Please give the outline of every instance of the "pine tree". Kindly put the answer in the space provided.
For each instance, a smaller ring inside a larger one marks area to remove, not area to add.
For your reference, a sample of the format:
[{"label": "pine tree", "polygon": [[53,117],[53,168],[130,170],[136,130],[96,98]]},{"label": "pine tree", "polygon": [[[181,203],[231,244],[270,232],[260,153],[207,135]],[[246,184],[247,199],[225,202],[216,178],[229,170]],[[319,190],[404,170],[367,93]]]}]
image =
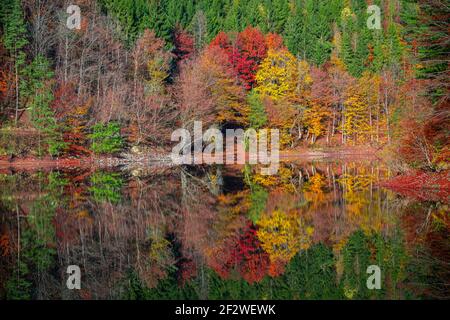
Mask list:
[{"label": "pine tree", "polygon": [[241,31],[239,30],[240,24],[240,4],[239,0],[231,0],[229,4],[225,10],[227,13],[224,20],[223,25],[223,30],[226,31]]},{"label": "pine tree", "polygon": [[24,49],[28,42],[26,38],[26,28],[20,0],[13,0],[11,4],[5,5],[4,12],[2,19],[4,23],[4,27],[3,42],[6,49],[8,50],[14,61],[15,91],[15,123],[17,126],[17,123],[19,116],[20,89],[20,75],[26,61],[26,55]]},{"label": "pine tree", "polygon": [[273,14],[272,13],[273,26],[271,30],[269,31],[272,32],[282,34],[284,30],[287,19],[289,14],[289,10],[288,1],[284,0],[273,0],[271,5]]},{"label": "pine tree", "polygon": [[342,6],[341,1],[333,0],[298,0],[290,2],[290,12],[284,29],[287,46],[292,53],[308,60],[317,65],[321,65],[329,59],[332,47],[333,25],[339,15]]},{"label": "pine tree", "polygon": [[23,73],[27,80],[26,83],[26,91],[24,87],[24,90],[28,100],[27,106],[31,114],[31,120],[33,124],[43,136],[44,140],[43,140],[47,145],[49,154],[53,156],[59,154],[65,146],[60,129],[55,119],[54,112],[51,108],[51,104],[54,98],[52,90],[51,81],[53,75],[48,60],[44,57],[38,54],[30,65],[26,67]]}]

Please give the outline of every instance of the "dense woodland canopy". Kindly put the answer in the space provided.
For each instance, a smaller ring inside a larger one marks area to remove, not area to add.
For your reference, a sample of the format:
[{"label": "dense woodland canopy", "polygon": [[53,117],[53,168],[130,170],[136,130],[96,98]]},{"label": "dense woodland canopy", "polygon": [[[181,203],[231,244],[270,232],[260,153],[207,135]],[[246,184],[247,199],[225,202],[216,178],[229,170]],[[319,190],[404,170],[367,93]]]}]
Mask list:
[{"label": "dense woodland canopy", "polygon": [[[146,148],[167,148],[170,144],[170,133],[177,127],[190,127],[195,119],[224,128],[231,127],[278,128],[281,132],[282,147],[371,145],[378,148],[386,147],[412,166],[434,170],[444,168],[449,155],[448,142],[448,27],[449,7],[445,0],[319,0],[164,0],[77,0],[81,10],[81,28],[70,30],[66,25],[68,1],[1,0],[1,27],[0,114],[3,155],[84,155],[92,153],[112,153],[135,146]],[[381,29],[369,29],[367,7],[376,3],[381,9]],[[27,144],[16,137],[28,134]]]},{"label": "dense woodland canopy", "polygon": [[[279,128],[283,148],[336,150],[361,146],[380,150],[385,158],[420,169],[446,172],[450,153],[448,141],[449,118],[448,99],[449,6],[446,0],[98,0],[0,0],[0,157],[81,157],[129,152],[169,152],[171,132],[180,127],[191,129],[195,120],[219,128]],[[281,163],[278,175],[262,176],[257,167],[236,168],[219,166],[125,168],[126,174],[82,167],[69,171],[0,173],[0,297],[11,299],[50,298],[133,298],[355,299],[428,297],[448,299],[448,197],[445,190],[418,190],[414,200],[399,197],[379,186],[390,177],[391,170],[370,164],[332,162],[303,164]],[[70,293],[60,288],[65,283],[67,261],[80,264],[84,270],[83,290]],[[383,291],[367,290],[365,266],[374,263],[383,267]],[[81,6],[81,29],[68,29],[66,8],[72,3]],[[381,9],[381,29],[367,28],[367,7],[376,3]]]}]

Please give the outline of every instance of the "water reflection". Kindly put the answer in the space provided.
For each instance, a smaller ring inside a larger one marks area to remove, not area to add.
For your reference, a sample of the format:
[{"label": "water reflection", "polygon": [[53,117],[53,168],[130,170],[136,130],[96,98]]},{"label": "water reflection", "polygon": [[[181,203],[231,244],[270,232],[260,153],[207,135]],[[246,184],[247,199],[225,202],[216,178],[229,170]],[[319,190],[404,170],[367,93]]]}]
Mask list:
[{"label": "water reflection", "polygon": [[[377,162],[327,162],[282,164],[278,176],[261,176],[257,167],[207,167],[138,169],[120,172],[82,170],[0,174],[0,256],[0,297],[11,299],[95,299],[99,298],[158,299],[365,299],[448,298],[449,262],[448,232],[449,228],[448,203],[422,202],[400,196],[377,185],[391,174],[388,168]],[[82,290],[67,290],[67,265],[79,265],[82,271]],[[379,265],[382,271],[382,290],[369,290],[366,285],[368,265]]]}]

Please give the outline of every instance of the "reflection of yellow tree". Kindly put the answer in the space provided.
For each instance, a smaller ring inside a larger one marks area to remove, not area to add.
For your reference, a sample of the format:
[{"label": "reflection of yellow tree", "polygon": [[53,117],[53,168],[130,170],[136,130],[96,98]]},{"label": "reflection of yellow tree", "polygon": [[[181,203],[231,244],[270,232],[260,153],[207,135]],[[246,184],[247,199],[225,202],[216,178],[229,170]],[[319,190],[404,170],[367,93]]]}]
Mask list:
[{"label": "reflection of yellow tree", "polygon": [[263,249],[268,253],[271,261],[283,261],[287,262],[291,260],[299,250],[303,250],[308,249],[311,243],[311,238],[314,230],[311,226],[306,226],[303,220],[294,212],[287,214],[277,210],[273,212],[270,216],[263,216],[258,223],[259,228],[257,232],[257,236]]},{"label": "reflection of yellow tree", "polygon": [[278,171],[278,175],[262,175],[256,172],[253,176],[253,182],[264,187],[281,187],[287,191],[291,192],[295,191],[295,187],[292,183],[293,175],[292,169],[289,167],[281,165]]},{"label": "reflection of yellow tree", "polygon": [[324,176],[319,173],[316,173],[309,179],[308,183],[304,185],[304,196],[307,201],[312,203],[314,207],[316,207],[324,202],[324,188],[326,184],[326,181]]},{"label": "reflection of yellow tree", "polygon": [[369,190],[370,186],[374,181],[373,176],[364,174],[357,175],[345,174],[337,181],[342,185],[344,193],[343,197],[346,203],[346,208],[348,212],[355,215],[360,214],[361,210],[367,205],[369,201],[366,194]]},{"label": "reflection of yellow tree", "polygon": [[175,262],[172,252],[171,242],[164,238],[164,233],[159,230],[155,229],[150,232],[151,234],[147,243],[143,246],[143,250],[139,250],[136,268],[141,279],[145,282],[147,286],[152,287],[156,286],[159,280],[163,279],[168,276],[168,271]]}]

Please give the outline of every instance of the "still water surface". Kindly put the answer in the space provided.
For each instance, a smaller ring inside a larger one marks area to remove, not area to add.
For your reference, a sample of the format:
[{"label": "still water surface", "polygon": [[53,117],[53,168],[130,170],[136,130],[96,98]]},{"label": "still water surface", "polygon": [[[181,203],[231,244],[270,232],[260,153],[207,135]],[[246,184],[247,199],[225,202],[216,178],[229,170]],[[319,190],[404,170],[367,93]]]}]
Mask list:
[{"label": "still water surface", "polygon": [[[257,167],[182,167],[123,170],[97,170],[77,169],[60,171],[0,173],[0,297],[4,299],[322,299],[390,299],[449,298],[449,227],[448,198],[436,200],[402,196],[379,186],[379,182],[387,179],[393,173],[383,164],[376,161],[327,161],[282,163],[277,176],[261,176]],[[78,265],[81,270],[81,290],[69,290],[66,285],[68,265]],[[381,290],[367,289],[367,267],[375,264],[381,269]]]}]

